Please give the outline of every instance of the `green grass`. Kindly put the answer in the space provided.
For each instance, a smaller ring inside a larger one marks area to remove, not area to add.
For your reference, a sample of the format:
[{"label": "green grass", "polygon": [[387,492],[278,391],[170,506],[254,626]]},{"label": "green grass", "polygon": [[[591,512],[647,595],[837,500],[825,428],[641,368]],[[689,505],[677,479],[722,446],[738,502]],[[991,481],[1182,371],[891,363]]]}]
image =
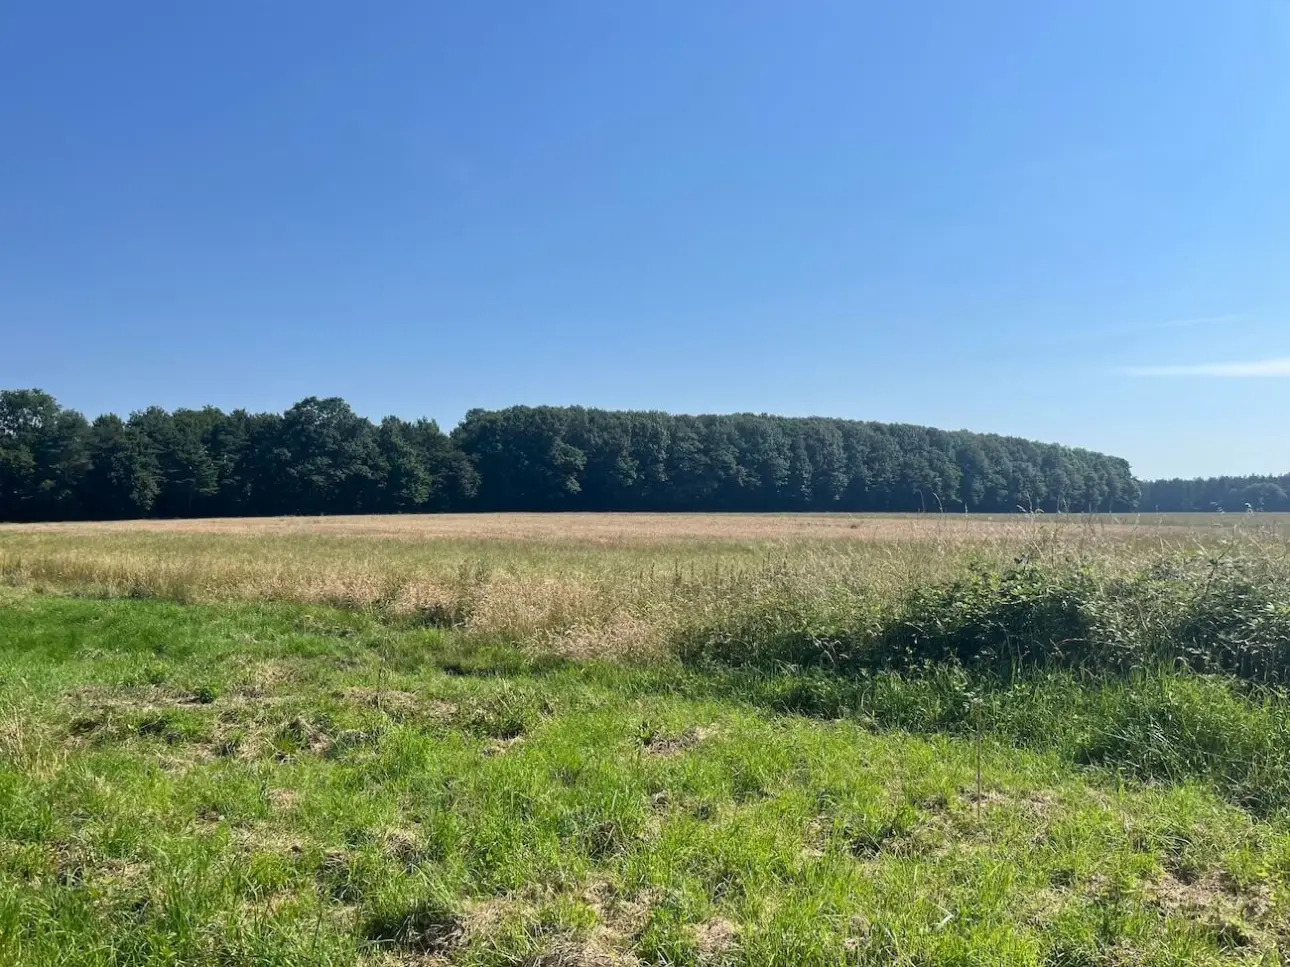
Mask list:
[{"label": "green grass", "polygon": [[0,964],[783,964],[1032,965],[1280,963],[1278,946],[1290,940],[1290,822],[1280,809],[1290,785],[1290,701],[1236,677],[1144,667],[1100,675],[1059,664],[1005,676],[965,666],[830,669],[736,661],[710,651],[637,666],[566,658],[488,637],[382,621],[368,614],[312,606],[81,600],[11,592],[0,601]]}]

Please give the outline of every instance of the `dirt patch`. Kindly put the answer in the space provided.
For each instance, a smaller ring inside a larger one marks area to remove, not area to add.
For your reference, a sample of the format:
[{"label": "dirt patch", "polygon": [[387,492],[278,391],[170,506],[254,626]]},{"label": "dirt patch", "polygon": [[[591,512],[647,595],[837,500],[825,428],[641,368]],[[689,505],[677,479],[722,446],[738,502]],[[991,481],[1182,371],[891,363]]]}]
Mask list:
[{"label": "dirt patch", "polygon": [[313,721],[302,716],[296,716],[279,726],[275,734],[273,744],[277,750],[276,758],[284,762],[293,761],[298,753],[307,751],[316,755],[325,756],[331,753],[336,744],[336,739],[324,728]]},{"label": "dirt patch", "polygon": [[833,817],[825,812],[813,817],[807,822],[804,833],[805,840],[802,850],[802,857],[808,859],[819,859],[826,855],[833,826]]},{"label": "dirt patch", "polygon": [[473,938],[482,936],[486,937],[497,932],[518,910],[522,910],[531,905],[531,900],[519,894],[509,894],[503,896],[473,901],[466,906],[463,916],[466,936]]},{"label": "dirt patch", "polygon": [[979,792],[974,789],[963,790],[961,794],[963,800],[969,808],[976,809],[978,806],[983,809],[1008,805],[1015,801],[1013,797],[1001,791],[984,788]]},{"label": "dirt patch", "polygon": [[1010,808],[1023,813],[1036,820],[1044,819],[1060,808],[1060,801],[1051,793],[1040,790],[1035,790],[1015,794],[1001,790],[985,788],[978,794],[974,788],[959,791],[964,808],[974,813],[979,808],[983,811],[993,809]]},{"label": "dirt patch", "polygon": [[1264,884],[1250,889],[1243,887],[1224,872],[1210,872],[1193,879],[1183,879],[1168,873],[1147,885],[1147,894],[1164,912],[1192,917],[1207,917],[1221,924],[1236,920],[1255,925],[1265,922],[1273,908],[1271,890]]},{"label": "dirt patch", "polygon": [[679,755],[698,746],[716,734],[716,729],[711,727],[698,726],[688,728],[679,735],[671,736],[660,734],[646,736],[642,741],[643,746],[648,754],[660,757],[670,757]]},{"label": "dirt patch", "polygon": [[116,884],[126,887],[144,884],[152,874],[152,867],[148,862],[118,859],[104,859],[97,864],[97,871],[100,876],[113,880]]},{"label": "dirt patch", "polygon": [[266,852],[296,858],[303,856],[306,849],[305,843],[289,831],[268,827],[257,826],[249,828],[234,827],[230,831],[233,841],[245,852]]},{"label": "dirt patch", "polygon": [[410,830],[397,829],[388,831],[385,835],[384,851],[387,855],[397,860],[410,870],[418,866],[424,858],[425,848],[422,839],[416,832]]},{"label": "dirt patch", "polygon": [[356,687],[345,690],[341,695],[345,700],[354,704],[377,709],[385,712],[395,719],[405,717],[419,710],[421,703],[417,695],[410,692],[398,690],[379,689],[367,687]]},{"label": "dirt patch", "polygon": [[1038,790],[1033,790],[1022,794],[1017,795],[1011,798],[1011,804],[1018,810],[1024,813],[1034,820],[1044,820],[1063,807],[1054,794]]},{"label": "dirt patch", "polygon": [[597,915],[601,922],[599,934],[624,946],[641,933],[647,924],[654,898],[648,893],[624,894],[608,881],[595,881],[583,892],[583,899]]},{"label": "dirt patch", "polygon": [[584,940],[563,939],[554,943],[546,949],[523,960],[524,967],[626,967],[640,963],[635,956],[604,946],[596,937]]},{"label": "dirt patch", "polygon": [[[638,907],[617,896],[610,884],[600,883],[588,888],[583,899],[601,915],[602,924],[585,936],[563,936],[552,938],[538,950],[519,962],[527,967],[632,967],[638,963],[636,958],[625,950],[635,933],[642,929],[647,919],[648,907]],[[470,903],[462,915],[460,937],[456,940],[457,947],[494,935],[516,920],[528,920],[550,893],[524,889],[518,892]]]},{"label": "dirt patch", "polygon": [[1025,923],[1038,929],[1043,929],[1051,924],[1060,914],[1062,909],[1068,901],[1070,894],[1066,888],[1047,887],[1030,892],[1023,901],[1027,912],[1024,918]]},{"label": "dirt patch", "polygon": [[65,694],[64,699],[71,708],[73,721],[101,719],[115,713],[147,713],[162,712],[179,707],[188,707],[210,703],[214,697],[161,686],[119,686],[115,687],[92,685],[79,688]]},{"label": "dirt patch", "polygon": [[69,843],[58,843],[53,846],[51,869],[57,883],[62,886],[83,886],[89,881],[98,881],[101,887],[109,880],[115,889],[127,889],[142,886],[153,870],[149,863],[133,859],[106,857],[97,854],[92,850]]},{"label": "dirt patch", "polygon": [[297,668],[290,663],[282,660],[246,659],[237,663],[243,666],[243,673],[230,689],[228,694],[230,698],[239,698],[249,701],[261,700],[278,691],[286,684],[294,680],[297,674]]},{"label": "dirt patch", "polygon": [[695,938],[701,957],[709,960],[727,953],[736,946],[738,939],[738,928],[732,921],[718,918],[698,925],[695,929]]},{"label": "dirt patch", "polygon": [[507,738],[497,738],[489,740],[482,749],[482,754],[486,757],[495,757],[506,753],[525,741],[525,737],[521,734]]},{"label": "dirt patch", "polygon": [[383,946],[405,956],[409,954],[437,956],[442,957],[460,946],[465,941],[467,932],[466,923],[456,914],[434,903],[422,902],[409,907],[372,916],[362,926],[363,935],[373,944]]},{"label": "dirt patch", "polygon": [[296,807],[302,798],[301,794],[298,790],[282,788],[275,788],[268,791],[267,796],[268,803],[274,810],[283,812],[288,811]]}]

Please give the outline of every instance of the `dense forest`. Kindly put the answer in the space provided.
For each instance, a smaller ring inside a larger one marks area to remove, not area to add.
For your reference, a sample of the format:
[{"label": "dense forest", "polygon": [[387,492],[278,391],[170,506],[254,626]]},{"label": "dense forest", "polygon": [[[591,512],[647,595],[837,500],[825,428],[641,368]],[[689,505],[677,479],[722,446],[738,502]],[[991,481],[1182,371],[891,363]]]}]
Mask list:
[{"label": "dense forest", "polygon": [[483,510],[530,510],[889,511],[958,510],[1012,512],[1020,508],[1085,510],[1130,509],[1137,499],[1138,489],[1126,461],[1092,452],[1010,438],[905,425],[816,418],[786,418],[763,415],[675,416],[657,412],[615,412],[580,408],[516,407],[501,411],[470,411],[451,437],[478,473],[474,507]]},{"label": "dense forest", "polygon": [[455,510],[904,511],[1129,510],[1139,492],[1126,461],[1087,451],[1011,438],[912,426],[816,418],[783,418],[761,415],[693,416],[546,407],[471,411],[449,436],[430,420],[410,422],[390,416],[376,424],[358,415],[341,399],[306,398],[283,413],[148,408],[124,418],[104,414],[91,422],[39,390],[0,391],[0,520],[418,512]]}]

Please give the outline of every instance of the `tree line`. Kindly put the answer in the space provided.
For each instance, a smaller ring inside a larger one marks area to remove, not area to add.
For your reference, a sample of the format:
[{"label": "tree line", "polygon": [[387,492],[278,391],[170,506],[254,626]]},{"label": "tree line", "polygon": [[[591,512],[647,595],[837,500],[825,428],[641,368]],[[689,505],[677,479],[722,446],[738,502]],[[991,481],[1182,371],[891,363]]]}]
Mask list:
[{"label": "tree line", "polygon": [[88,420],[41,390],[0,390],[0,520],[21,521],[113,518],[527,510],[784,511],[1128,511],[1138,504],[1139,486],[1125,460],[1090,451],[1008,437],[899,424],[761,415],[680,416],[657,412],[621,412],[572,407],[523,407],[472,411],[447,435],[431,420],[365,419],[340,398],[306,398],[282,413],[154,408]]},{"label": "tree line", "polygon": [[0,391],[0,520],[38,520],[435,511],[465,506],[474,495],[477,479],[469,460],[431,420],[408,422],[392,417],[375,424],[355,413],[343,400],[308,398],[280,414],[211,408],[166,410],[153,406],[124,418],[109,413],[89,422],[80,413],[60,407],[52,396],[39,390]]},{"label": "tree line", "polygon": [[1143,483],[1140,504],[1141,510],[1166,512],[1217,511],[1233,512],[1256,511],[1290,511],[1290,474],[1279,476],[1227,476],[1210,478],[1154,480]]}]

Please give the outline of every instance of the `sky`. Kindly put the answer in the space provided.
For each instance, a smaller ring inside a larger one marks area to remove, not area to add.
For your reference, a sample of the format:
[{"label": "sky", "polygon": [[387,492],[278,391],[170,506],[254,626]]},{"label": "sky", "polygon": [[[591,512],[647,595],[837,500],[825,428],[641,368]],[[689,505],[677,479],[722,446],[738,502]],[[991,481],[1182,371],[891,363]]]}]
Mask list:
[{"label": "sky", "polygon": [[0,387],[40,387],[91,416],[157,405],[282,410],[304,396],[343,396],[363,415],[431,416],[449,428],[470,408],[528,404],[838,416],[1013,434],[1120,454],[1144,477],[1290,471],[1290,439],[1280,422],[1290,410],[1290,3],[1285,0],[1007,0],[891,2],[710,0],[448,3],[424,0],[161,3],[15,0],[0,7]]}]

